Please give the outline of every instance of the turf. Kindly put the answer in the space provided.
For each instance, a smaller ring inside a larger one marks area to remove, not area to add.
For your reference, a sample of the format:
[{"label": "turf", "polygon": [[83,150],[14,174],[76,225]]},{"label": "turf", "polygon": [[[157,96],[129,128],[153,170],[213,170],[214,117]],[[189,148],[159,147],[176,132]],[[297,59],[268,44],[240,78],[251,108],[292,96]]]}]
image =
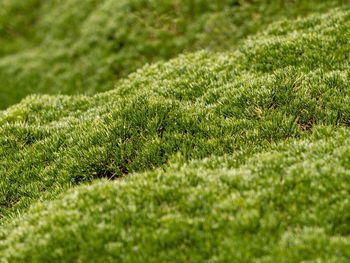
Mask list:
[{"label": "turf", "polygon": [[147,65],[119,81],[113,90],[91,96],[64,96],[34,95],[0,113],[0,206],[1,226],[0,259],[4,262],[151,262],[184,261],[236,262],[347,262],[349,258],[348,200],[350,151],[349,130],[350,122],[349,55],[350,11],[346,8],[338,8],[321,15],[317,14],[292,22],[285,20],[274,23],[264,31],[245,40],[232,51],[222,52],[203,51],[182,55],[169,61]]},{"label": "turf", "polygon": [[87,0],[83,1],[75,0],[48,1],[40,0],[13,0],[9,1],[1,0],[0,8],[0,110],[18,102],[29,94],[80,94],[91,95],[97,92],[113,89],[115,81],[139,68],[146,63],[169,59],[180,53],[203,49],[215,51],[221,51],[234,48],[241,39],[262,29],[272,22],[282,17],[293,18],[315,12],[323,12],[332,7],[348,4],[349,0],[332,0],[328,1],[314,0],[294,0],[290,1],[278,0],[249,0],[245,1],[231,0],[182,0],[172,1],[154,0],[150,1],[132,0]]}]

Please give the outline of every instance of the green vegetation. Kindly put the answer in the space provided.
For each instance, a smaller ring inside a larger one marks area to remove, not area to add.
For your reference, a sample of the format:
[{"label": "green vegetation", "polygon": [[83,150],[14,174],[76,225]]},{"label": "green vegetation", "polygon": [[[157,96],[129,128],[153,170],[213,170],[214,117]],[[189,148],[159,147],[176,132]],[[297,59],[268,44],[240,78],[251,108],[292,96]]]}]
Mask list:
[{"label": "green vegetation", "polygon": [[188,165],[174,165],[165,172],[158,171],[131,176],[124,180],[96,182],[92,185],[76,188],[54,201],[47,204],[36,205],[22,221],[18,220],[8,230],[6,239],[0,246],[2,260],[11,262],[208,262],[349,262],[349,238],[350,200],[349,194],[350,180],[350,129],[341,129],[334,133],[331,128],[316,128],[311,139],[286,143],[270,147],[269,152],[255,155],[238,168],[234,168],[236,161],[236,155],[223,158],[212,158],[194,162]]},{"label": "green vegetation", "polygon": [[[251,36],[237,44],[238,39],[259,29],[262,24],[271,22],[273,17],[242,25],[242,30],[232,31],[234,50],[216,53],[208,34],[187,42],[187,37],[198,37],[191,25],[186,23],[186,34],[171,39],[181,42],[177,49],[163,56],[156,44],[149,58],[124,60],[135,68],[148,61],[166,59],[180,52],[205,47],[211,50],[184,54],[168,61],[147,65],[119,81],[113,90],[93,95],[32,95],[0,113],[0,262],[204,262],[349,262],[349,247],[350,127],[350,10],[343,7],[295,21],[285,20],[274,23],[257,35]],[[33,74],[19,80],[31,90],[33,75],[42,80],[52,76],[52,83],[43,81],[42,91],[49,92],[46,85],[57,91],[58,84],[77,93],[85,89],[94,93],[113,83],[112,79],[126,74],[109,71],[115,57],[126,53],[101,49],[108,26],[102,13],[118,5],[144,11],[161,1],[86,1],[86,8],[74,1],[56,1],[58,6],[71,8],[72,14],[80,8],[84,14],[56,16],[57,27],[47,28],[40,10],[56,10],[47,2],[29,1],[18,9],[37,6],[32,16],[14,19],[13,29],[33,24],[33,29],[14,39],[8,36],[7,43],[15,43],[12,47],[4,45],[1,50],[5,54],[0,63],[29,63]],[[205,1],[196,1],[195,8],[188,8],[190,13],[200,7],[207,11],[198,11],[198,19],[204,23],[210,21],[207,16],[220,17],[233,1],[221,1],[210,5]],[[289,1],[291,8],[282,12],[289,17],[297,14],[295,7],[305,11],[324,10],[328,5],[320,2]],[[232,10],[243,9],[282,10],[277,1],[270,8],[265,8],[270,0],[254,6],[250,1],[241,1]],[[92,64],[86,82],[76,82],[76,72],[86,72],[76,68],[84,57]],[[84,33],[97,40],[91,48],[79,49]],[[53,67],[44,73],[38,57]],[[43,43],[47,43],[48,53],[37,57]],[[46,60],[49,54],[56,57],[55,52],[62,54],[61,60]],[[69,54],[77,59],[68,63],[64,54]],[[95,21],[85,28],[78,26],[91,20]],[[183,11],[184,21],[188,21],[189,13]],[[130,35],[143,30],[141,26],[135,31],[129,30]],[[176,3],[170,1],[166,14]],[[329,7],[340,2],[327,1]],[[225,40],[228,34],[218,32]],[[113,29],[117,25],[113,20],[110,25]],[[68,49],[60,49],[63,42]],[[228,27],[235,24],[226,20]],[[112,62],[108,63],[108,51]],[[72,27],[63,27],[68,22]]]},{"label": "green vegetation", "polygon": [[171,1],[157,0],[83,0],[0,0],[0,109],[4,109],[20,100],[29,94],[37,93],[52,94],[82,94],[89,95],[112,89],[116,80],[139,68],[146,63],[167,59],[185,51],[204,49],[215,51],[221,51],[231,49],[244,37],[265,28],[270,23],[281,17],[295,17],[304,15],[314,11],[325,11],[332,7],[349,3],[349,0],[247,0],[243,1],[233,0],[175,0]]},{"label": "green vegetation", "polygon": [[213,53],[201,52],[180,57],[169,62],[148,66],[119,83],[115,90],[92,97],[38,96],[30,97],[5,112],[0,120],[0,150],[2,179],[0,183],[1,199],[0,213],[5,214],[28,204],[42,196],[42,192],[49,192],[101,177],[117,178],[135,171],[143,171],[164,165],[179,151],[184,160],[205,158],[210,155],[221,155],[241,150],[251,152],[269,143],[310,133],[313,125],[350,125],[349,59],[350,47],[348,43],[349,13],[336,11],[324,16],[318,16],[291,24],[283,23],[270,28],[270,32],[245,43],[240,50],[232,53]]}]

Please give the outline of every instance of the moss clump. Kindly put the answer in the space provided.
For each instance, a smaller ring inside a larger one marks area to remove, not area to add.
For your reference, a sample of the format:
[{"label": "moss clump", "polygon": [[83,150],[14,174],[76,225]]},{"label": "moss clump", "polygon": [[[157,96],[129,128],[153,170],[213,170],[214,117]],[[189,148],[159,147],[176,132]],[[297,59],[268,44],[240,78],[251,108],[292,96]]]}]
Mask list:
[{"label": "moss clump", "polygon": [[230,49],[246,36],[260,30],[273,21],[281,17],[294,17],[304,15],[314,11],[323,11],[349,2],[342,0],[321,1],[317,0],[295,0],[291,1],[277,0],[270,1],[194,0],[166,1],[160,0],[145,1],[135,0],[87,0],[83,1],[75,0],[54,1],[34,0],[0,1],[0,109],[4,109],[10,105],[18,102],[27,95],[35,93],[54,94],[91,94],[112,89],[116,80],[134,71],[146,63],[168,59],[182,52],[203,49],[218,51]]},{"label": "moss clump", "polygon": [[247,40],[238,51],[226,53],[215,53],[201,52],[182,56],[167,63],[161,63],[148,66],[120,82],[115,90],[92,97],[75,96],[37,96],[31,97],[3,112],[0,121],[1,200],[0,213],[5,215],[28,205],[44,195],[50,195],[68,187],[97,178],[117,178],[136,171],[143,171],[164,166],[175,154],[180,153],[184,161],[215,155],[231,154],[239,150],[252,153],[273,143],[293,137],[307,136],[315,125],[348,126],[350,121],[349,84],[349,60],[345,58],[350,51],[347,39],[350,27],[348,11],[337,10],[323,16],[316,16],[290,24],[283,23],[269,29],[269,33]]},{"label": "moss clump", "polygon": [[[350,118],[350,46],[348,42],[350,30],[350,10],[343,8],[290,23],[283,21],[270,26],[266,31],[243,42],[235,51],[214,53],[206,51],[183,55],[175,59],[146,66],[119,82],[114,90],[92,96],[32,96],[0,113],[0,212],[2,219],[0,234],[0,259],[4,262],[112,262],[118,260],[125,262],[145,261],[282,262],[314,261],[319,262],[347,262],[349,258],[348,202],[350,150],[349,132]],[[68,189],[83,183],[90,183],[72,189]]]},{"label": "moss clump", "polygon": [[347,262],[350,256],[348,248],[350,240],[348,224],[349,218],[350,134],[349,129],[339,129],[334,133],[333,128],[317,127],[310,139],[296,140],[270,147],[266,152],[254,155],[236,168],[236,157],[241,158],[238,154],[221,158],[214,157],[184,165],[174,164],[164,172],[158,171],[130,176],[123,180],[101,181],[71,190],[53,202],[34,206],[21,220],[17,220],[3,232],[3,240],[0,244],[0,255],[4,262],[137,262],[141,261],[150,262],[284,262]]}]

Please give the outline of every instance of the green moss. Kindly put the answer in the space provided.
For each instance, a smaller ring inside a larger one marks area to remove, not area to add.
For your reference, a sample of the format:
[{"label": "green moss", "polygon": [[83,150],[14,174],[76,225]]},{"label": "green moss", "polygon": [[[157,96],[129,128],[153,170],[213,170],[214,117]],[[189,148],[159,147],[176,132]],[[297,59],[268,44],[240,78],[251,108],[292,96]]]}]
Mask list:
[{"label": "green moss", "polygon": [[295,0],[291,1],[277,0],[272,1],[256,0],[243,1],[231,0],[218,0],[214,1],[198,0],[165,1],[161,0],[144,1],[136,0],[103,1],[89,0],[81,1],[75,0],[55,1],[29,0],[0,1],[0,110],[16,103],[29,94],[84,94],[89,95],[112,89],[115,81],[134,71],[146,63],[172,58],[180,53],[202,49],[217,51],[232,49],[241,39],[262,29],[280,17],[296,17],[317,11],[321,12],[333,7],[349,3],[349,1],[341,0],[322,1],[318,0]]},{"label": "green moss", "polygon": [[[154,262],[205,262],[347,262],[349,258],[348,199],[350,159],[350,93],[349,54],[350,10],[343,8],[292,22],[279,21],[261,33],[244,40],[234,51],[220,52],[203,51],[181,55],[169,61],[147,65],[119,81],[113,90],[92,96],[76,95],[33,95],[0,113],[0,262],[133,262],[137,261]],[[2,60],[21,59],[25,58],[17,53]],[[60,39],[60,31],[51,33]]]},{"label": "green moss", "polygon": [[144,171],[164,166],[175,154],[180,153],[184,161],[215,155],[231,154],[239,150],[254,152],[275,142],[293,137],[307,136],[315,125],[350,126],[349,60],[344,58],[344,54],[350,54],[350,47],[344,39],[348,36],[350,24],[348,11],[336,10],[326,15],[313,17],[299,21],[292,25],[282,25],[281,29],[286,32],[276,37],[263,35],[247,40],[238,51],[226,53],[201,52],[182,56],[169,62],[147,66],[119,83],[115,90],[90,97],[46,96],[32,96],[2,113],[0,131],[1,215],[6,215],[29,205],[32,201],[62,189],[97,178],[117,178],[136,171]]},{"label": "green moss", "polygon": [[295,140],[270,147],[268,151],[251,157],[234,169],[238,154],[221,158],[213,157],[181,166],[176,162],[164,172],[158,171],[134,175],[122,180],[110,181],[98,181],[89,186],[78,187],[52,202],[34,206],[27,215],[16,221],[3,233],[0,254],[4,262],[116,262],[151,262],[289,262],[347,262],[349,258],[349,195],[350,129],[339,129],[335,132],[333,127],[318,127],[311,138],[304,140]]}]

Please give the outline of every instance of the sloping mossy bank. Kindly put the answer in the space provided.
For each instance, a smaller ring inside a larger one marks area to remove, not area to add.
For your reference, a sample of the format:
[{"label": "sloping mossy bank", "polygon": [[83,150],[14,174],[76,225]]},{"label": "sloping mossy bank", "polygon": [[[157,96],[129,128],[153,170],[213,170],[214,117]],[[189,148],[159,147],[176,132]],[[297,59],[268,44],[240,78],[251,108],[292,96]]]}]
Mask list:
[{"label": "sloping mossy bank", "polygon": [[154,0],[150,1],[138,0],[63,0],[59,1],[47,0],[13,0],[0,2],[0,109],[4,109],[30,94],[91,94],[112,89],[116,80],[136,70],[146,63],[150,63],[158,60],[171,58],[182,52],[203,49],[218,51],[228,50],[234,46],[243,38],[260,30],[272,22],[282,17],[295,17],[318,11],[323,12],[332,7],[350,4],[350,0],[294,0],[290,1],[280,0],[184,0],[174,1]]},{"label": "sloping mossy bank", "polygon": [[91,185],[72,189],[54,201],[36,205],[22,218],[16,220],[0,234],[0,262],[208,262],[348,262],[350,258],[349,248],[350,240],[349,230],[350,208],[349,188],[350,184],[350,130],[345,128],[334,131],[334,127],[315,127],[311,138],[291,141],[271,146],[268,151],[252,156],[244,164],[234,168],[238,155],[230,155],[223,158],[213,157],[183,165],[176,162],[163,172],[158,170],[114,181],[96,181]]},{"label": "sloping mossy bank", "polygon": [[146,67],[119,83],[115,90],[92,97],[76,96],[33,96],[1,113],[0,122],[0,210],[1,216],[8,216],[29,206],[34,201],[49,198],[77,184],[99,178],[117,178],[133,172],[148,170],[164,166],[175,154],[180,153],[184,161],[215,155],[231,154],[243,150],[247,156],[276,142],[293,137],[308,136],[316,125],[349,126],[350,118],[349,59],[350,47],[348,43],[350,28],[349,11],[339,9],[322,16],[318,15],[292,23],[282,22],[271,27],[264,33],[248,40],[236,52],[216,53],[201,52],[182,56],[167,63],[159,63]]}]

